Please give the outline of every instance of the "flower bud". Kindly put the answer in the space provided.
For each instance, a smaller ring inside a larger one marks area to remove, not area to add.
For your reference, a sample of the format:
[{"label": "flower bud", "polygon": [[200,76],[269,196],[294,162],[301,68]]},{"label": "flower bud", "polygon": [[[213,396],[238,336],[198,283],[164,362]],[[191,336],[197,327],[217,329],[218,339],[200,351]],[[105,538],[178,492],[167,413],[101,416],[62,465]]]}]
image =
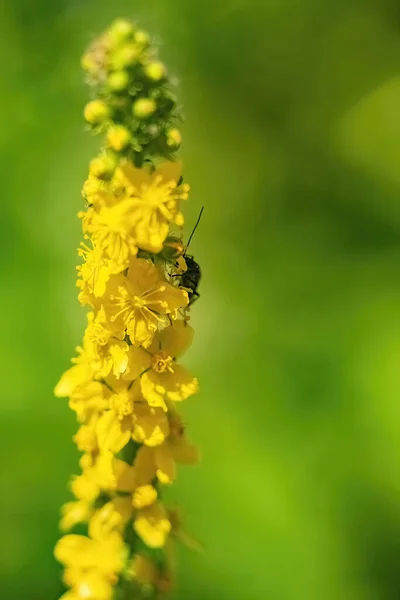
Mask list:
[{"label": "flower bud", "polygon": [[108,32],[109,39],[115,44],[119,44],[131,38],[134,32],[134,27],[133,23],[128,20],[124,19],[117,19],[111,26]]},{"label": "flower bud", "polygon": [[144,119],[148,118],[155,112],[156,108],[156,103],[154,99],[150,98],[141,98],[136,101],[133,105],[133,112],[134,116],[140,119]]},{"label": "flower bud", "polygon": [[98,69],[98,65],[96,62],[93,58],[92,54],[88,52],[82,56],[81,63],[82,68],[89,73],[92,74],[96,73]]},{"label": "flower bud", "polygon": [[110,74],[107,81],[109,89],[113,92],[117,93],[126,90],[129,84],[129,74],[125,71],[117,71]]},{"label": "flower bud", "polygon": [[144,31],[140,30],[135,33],[135,41],[141,48],[145,48],[149,45],[150,41],[149,35]]},{"label": "flower bud", "polygon": [[112,62],[113,66],[117,69],[122,69],[133,66],[137,63],[141,53],[141,49],[137,45],[133,43],[129,43],[124,45],[115,52],[112,58]]},{"label": "flower bud", "polygon": [[166,70],[165,72],[165,68],[164,63],[157,61],[147,64],[144,70],[147,77],[151,80],[155,82],[162,80],[165,76]]},{"label": "flower bud", "polygon": [[110,114],[110,109],[108,105],[104,101],[100,100],[93,100],[86,105],[84,111],[84,117],[90,124],[95,125],[102,123],[109,118]]},{"label": "flower bud", "polygon": [[174,128],[167,131],[167,145],[173,150],[175,150],[179,148],[182,142],[182,136],[180,132],[177,128]]},{"label": "flower bud", "polygon": [[111,178],[114,172],[117,165],[117,161],[116,157],[109,153],[105,153],[93,159],[90,163],[89,170],[91,175],[103,180],[107,180]]},{"label": "flower bud", "polygon": [[128,146],[129,142],[130,144],[131,136],[129,130],[125,127],[121,125],[115,125],[108,130],[107,137],[107,142],[110,147],[117,152],[119,152]]}]

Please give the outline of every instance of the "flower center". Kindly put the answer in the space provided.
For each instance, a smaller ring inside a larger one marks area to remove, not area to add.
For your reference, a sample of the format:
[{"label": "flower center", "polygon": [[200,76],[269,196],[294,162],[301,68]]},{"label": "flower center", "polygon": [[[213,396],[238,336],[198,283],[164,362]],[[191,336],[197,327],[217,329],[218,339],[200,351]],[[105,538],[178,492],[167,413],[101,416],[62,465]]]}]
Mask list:
[{"label": "flower center", "polygon": [[156,177],[150,186],[142,186],[140,197],[146,203],[156,207],[166,203],[170,200],[171,196],[171,192],[175,187],[175,183],[173,182],[166,184],[161,184],[162,180],[160,177]]},{"label": "flower center", "polygon": [[167,371],[173,372],[172,363],[173,359],[164,352],[157,352],[153,357],[152,361],[152,365],[154,370],[159,373],[163,373]]},{"label": "flower center", "polygon": [[94,343],[96,343],[100,346],[105,346],[108,342],[111,336],[111,332],[104,328],[102,324],[94,322],[91,326],[89,326],[87,331],[89,339]]},{"label": "flower center", "polygon": [[133,400],[131,396],[130,396],[128,392],[121,392],[121,393],[113,395],[110,400],[110,405],[114,410],[118,418],[118,419],[122,420],[125,416],[132,414],[133,410]]},{"label": "flower center", "polygon": [[137,308],[143,308],[145,305],[146,307],[146,301],[142,298],[136,295],[134,295],[132,299],[132,304]]}]

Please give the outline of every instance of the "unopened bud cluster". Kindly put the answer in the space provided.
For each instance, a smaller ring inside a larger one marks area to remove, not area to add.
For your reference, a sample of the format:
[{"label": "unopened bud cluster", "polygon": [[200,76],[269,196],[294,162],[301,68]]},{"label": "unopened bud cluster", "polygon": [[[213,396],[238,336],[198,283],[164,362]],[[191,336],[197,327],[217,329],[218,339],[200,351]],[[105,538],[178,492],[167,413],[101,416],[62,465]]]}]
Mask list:
[{"label": "unopened bud cluster", "polygon": [[[180,113],[175,96],[172,92],[167,71],[163,63],[157,58],[157,52],[146,33],[138,29],[133,22],[123,19],[115,21],[106,33],[94,42],[82,59],[82,65],[88,76],[87,78],[97,97],[86,105],[84,112],[85,118],[90,126],[97,132],[105,133],[109,153],[121,155],[131,160],[137,166],[141,166],[146,155],[165,157],[169,160],[181,144],[181,134],[177,127],[180,122]],[[108,177],[110,160],[102,171]],[[104,155],[99,158],[105,163],[107,159]]]}]

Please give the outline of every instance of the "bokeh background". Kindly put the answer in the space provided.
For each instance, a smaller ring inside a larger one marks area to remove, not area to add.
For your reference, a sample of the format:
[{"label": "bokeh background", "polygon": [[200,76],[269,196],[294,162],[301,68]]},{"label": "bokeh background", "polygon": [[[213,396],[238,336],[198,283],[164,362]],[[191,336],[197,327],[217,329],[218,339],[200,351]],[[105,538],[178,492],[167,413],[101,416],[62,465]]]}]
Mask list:
[{"label": "bokeh background", "polygon": [[186,362],[200,377],[202,394],[186,403],[185,414],[192,436],[202,447],[203,463],[196,469],[182,469],[173,496],[183,507],[189,528],[204,544],[204,553],[180,552],[176,600],[394,600],[400,597],[400,11],[396,0],[100,0],[3,0],[0,9],[1,92],[0,96],[1,268],[0,319],[1,338],[0,471],[0,597],[9,600],[56,600],[61,591],[59,569],[51,554],[57,534],[58,508],[68,497],[67,480],[77,470],[77,455],[70,440],[76,425],[65,401],[52,398],[52,389],[84,331],[84,313],[76,301],[75,268],[80,226],[76,214],[81,205],[80,189],[98,141],[84,131],[82,109],[87,98],[79,63],[83,48],[115,18],[132,15],[161,42],[161,56],[177,78],[186,114],[183,153],[187,178],[193,189],[186,213],[189,230],[203,204],[206,210],[191,249],[203,270],[201,298],[192,311],[198,337]]}]

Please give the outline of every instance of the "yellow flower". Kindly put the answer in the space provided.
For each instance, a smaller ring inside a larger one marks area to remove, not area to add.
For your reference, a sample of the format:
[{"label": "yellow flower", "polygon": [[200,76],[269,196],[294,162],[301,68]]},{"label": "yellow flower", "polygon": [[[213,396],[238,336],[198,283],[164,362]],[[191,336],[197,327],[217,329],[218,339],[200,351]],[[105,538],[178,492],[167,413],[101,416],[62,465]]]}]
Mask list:
[{"label": "yellow flower", "polygon": [[168,435],[169,433],[169,424],[167,416],[163,409],[159,407],[151,407],[145,402],[136,402],[133,417],[133,422],[132,437],[136,442],[145,444],[146,446],[153,447],[162,444]]},{"label": "yellow flower", "polygon": [[137,581],[141,585],[155,585],[158,579],[159,574],[156,565],[148,558],[143,555],[139,554],[135,554],[127,570],[128,575],[133,579]]},{"label": "yellow flower", "polygon": [[110,398],[110,408],[114,411],[117,418],[121,421],[126,417],[133,414],[134,408],[134,404],[138,397],[137,390],[131,387],[127,386],[126,382],[122,382],[126,385],[120,387],[117,389],[114,388],[115,393],[112,394]]},{"label": "yellow flower", "polygon": [[101,451],[97,456],[92,471],[94,479],[99,486],[101,490],[110,493],[116,490],[117,482],[114,467],[114,454],[110,451]]},{"label": "yellow flower", "polygon": [[82,242],[77,254],[85,260],[83,264],[77,266],[78,275],[77,286],[81,290],[78,297],[79,300],[82,305],[86,304],[94,307],[96,300],[104,295],[107,283],[111,275],[110,265],[103,253],[102,247],[95,245],[92,241],[92,249]]},{"label": "yellow flower", "polygon": [[85,333],[82,347],[77,347],[78,356],[73,361],[75,365],[64,373],[56,386],[54,393],[57,397],[72,396],[77,389],[90,383],[93,378],[106,378],[112,370],[115,377],[119,377],[126,369],[128,362],[128,345],[123,340],[118,338],[121,334],[110,329],[103,308],[96,313],[88,313],[88,326]]},{"label": "yellow flower", "polygon": [[133,506],[138,509],[144,508],[152,505],[156,500],[158,495],[156,489],[151,485],[146,485],[137,487],[133,495]]},{"label": "yellow flower", "polygon": [[131,421],[128,417],[121,421],[113,410],[108,410],[100,417],[96,428],[98,440],[98,444],[101,450],[105,451],[109,450],[116,453],[124,448],[131,438]]},{"label": "yellow flower", "polygon": [[[56,559],[67,567],[66,576],[66,583],[72,587],[71,597],[96,599],[100,598],[109,598],[105,592],[116,582],[117,577],[124,567],[127,555],[125,545],[120,530],[123,525],[123,519],[112,503],[107,503],[90,518],[88,531],[89,537],[71,534],[63,536],[57,544],[54,552]],[[93,584],[84,589],[87,596],[83,595],[82,587],[88,576]],[[101,585],[109,583],[109,586]]]},{"label": "yellow flower", "polygon": [[141,447],[137,453],[134,464],[137,485],[145,485],[151,483],[155,476],[162,484],[171,484],[174,480],[176,476],[176,463],[185,464],[196,464],[199,460],[199,453],[197,447],[187,440],[185,435],[183,426],[176,413],[169,421],[169,435],[164,437],[164,440],[157,444],[152,445],[148,444]]},{"label": "yellow flower", "polygon": [[99,573],[95,571],[88,571],[80,569],[67,569],[64,579],[66,584],[71,586],[71,589],[62,596],[59,600],[112,600],[113,594],[113,581],[110,581]]},{"label": "yellow flower", "polygon": [[88,532],[90,537],[94,540],[108,540],[110,536],[113,536],[115,531],[120,531],[123,527],[123,521],[120,513],[112,502],[108,502],[93,515],[89,523],[89,527]]},{"label": "yellow flower", "polygon": [[[54,390],[54,395],[57,397],[65,397],[72,396],[75,391],[91,383],[93,374],[93,371],[89,365],[89,364],[83,362],[73,366],[65,372],[64,372]],[[76,362],[76,358],[72,360]]]},{"label": "yellow flower", "polygon": [[121,275],[113,277],[110,281],[107,290],[106,308],[110,321],[116,325],[117,329],[126,329],[132,344],[146,347],[150,345],[160,323],[166,324],[166,315],[174,315],[178,309],[188,306],[188,297],[187,292],[168,283],[161,277],[159,272],[152,262],[144,259],[132,259],[126,277]]},{"label": "yellow flower", "polygon": [[162,548],[165,544],[169,533],[171,529],[171,524],[168,518],[167,513],[163,505],[158,503],[140,510],[138,512],[134,522],[134,529],[146,545],[152,548]]},{"label": "yellow flower", "polygon": [[[93,416],[97,416],[109,407],[109,402],[108,400],[109,392],[108,388],[103,384],[97,381],[90,380],[74,388],[70,395],[69,407],[76,412],[77,418],[79,422],[84,423],[90,421]],[[60,385],[57,389],[60,395]]]},{"label": "yellow flower", "polygon": [[171,484],[174,480],[176,476],[176,470],[175,463],[186,464],[196,464],[199,460],[199,453],[197,447],[190,443],[186,438],[182,429],[177,433],[174,429],[171,423],[170,428],[171,432],[169,437],[160,445],[154,448],[154,461],[157,477],[160,482],[166,484]]},{"label": "yellow flower", "polygon": [[123,340],[124,336],[124,332],[115,328],[114,324],[110,323],[107,319],[104,307],[101,307],[96,314],[92,313],[88,313],[88,326],[85,333],[84,340],[84,348],[85,358],[91,366],[95,374],[99,377],[105,378],[112,371],[113,375],[118,378],[126,369],[128,361],[128,344]]},{"label": "yellow flower", "polygon": [[61,512],[60,528],[62,531],[66,531],[70,529],[79,523],[87,522],[92,515],[93,511],[91,504],[84,501],[81,500],[77,501],[69,502],[63,505]]},{"label": "yellow flower", "polygon": [[77,446],[79,450],[83,452],[89,453],[96,452],[97,448],[96,424],[98,419],[97,414],[90,419],[90,421],[86,424],[81,425],[77,432],[73,437],[73,439]]},{"label": "yellow flower", "polygon": [[74,495],[77,499],[90,504],[96,500],[100,493],[100,487],[95,480],[93,468],[88,468],[80,475],[73,478],[71,482],[71,489]]},{"label": "yellow flower", "polygon": [[137,246],[147,251],[157,253],[162,250],[163,243],[169,232],[169,226],[172,222],[179,226],[183,226],[183,218],[180,209],[180,201],[188,198],[189,187],[185,184],[180,186],[178,185],[181,175],[181,163],[164,163],[151,175],[145,168],[139,169],[132,164],[127,162],[116,169],[115,177],[122,182],[126,189],[126,193],[133,202],[135,210],[133,214],[135,222],[134,231]]},{"label": "yellow flower", "polygon": [[130,380],[140,377],[140,383],[135,381],[135,386],[140,385],[143,396],[151,406],[162,407],[166,412],[168,400],[176,402],[184,400],[198,391],[198,381],[183,366],[176,363],[175,359],[182,354],[190,346],[193,336],[193,329],[184,320],[179,320],[172,325],[164,329],[155,336],[152,345],[146,350],[132,346],[128,350],[128,363],[124,378]]},{"label": "yellow flower", "polygon": [[160,407],[154,408],[149,406],[144,400],[137,386],[133,386],[130,390],[122,389],[110,397],[110,404],[111,410],[105,411],[96,422],[96,432],[98,445],[101,451],[111,451],[115,453],[123,449],[132,437],[136,442],[152,447],[163,443],[169,433],[169,426],[168,419],[164,411]]},{"label": "yellow flower", "polygon": [[83,219],[82,224],[84,232],[90,235],[94,242],[101,250],[111,271],[115,273],[121,272],[128,266],[130,258],[138,253],[135,238],[131,232],[135,221],[133,213],[135,206],[134,200],[128,197],[119,198],[110,192],[99,190],[94,197],[95,201],[94,206],[89,207],[87,211],[79,214]]}]

